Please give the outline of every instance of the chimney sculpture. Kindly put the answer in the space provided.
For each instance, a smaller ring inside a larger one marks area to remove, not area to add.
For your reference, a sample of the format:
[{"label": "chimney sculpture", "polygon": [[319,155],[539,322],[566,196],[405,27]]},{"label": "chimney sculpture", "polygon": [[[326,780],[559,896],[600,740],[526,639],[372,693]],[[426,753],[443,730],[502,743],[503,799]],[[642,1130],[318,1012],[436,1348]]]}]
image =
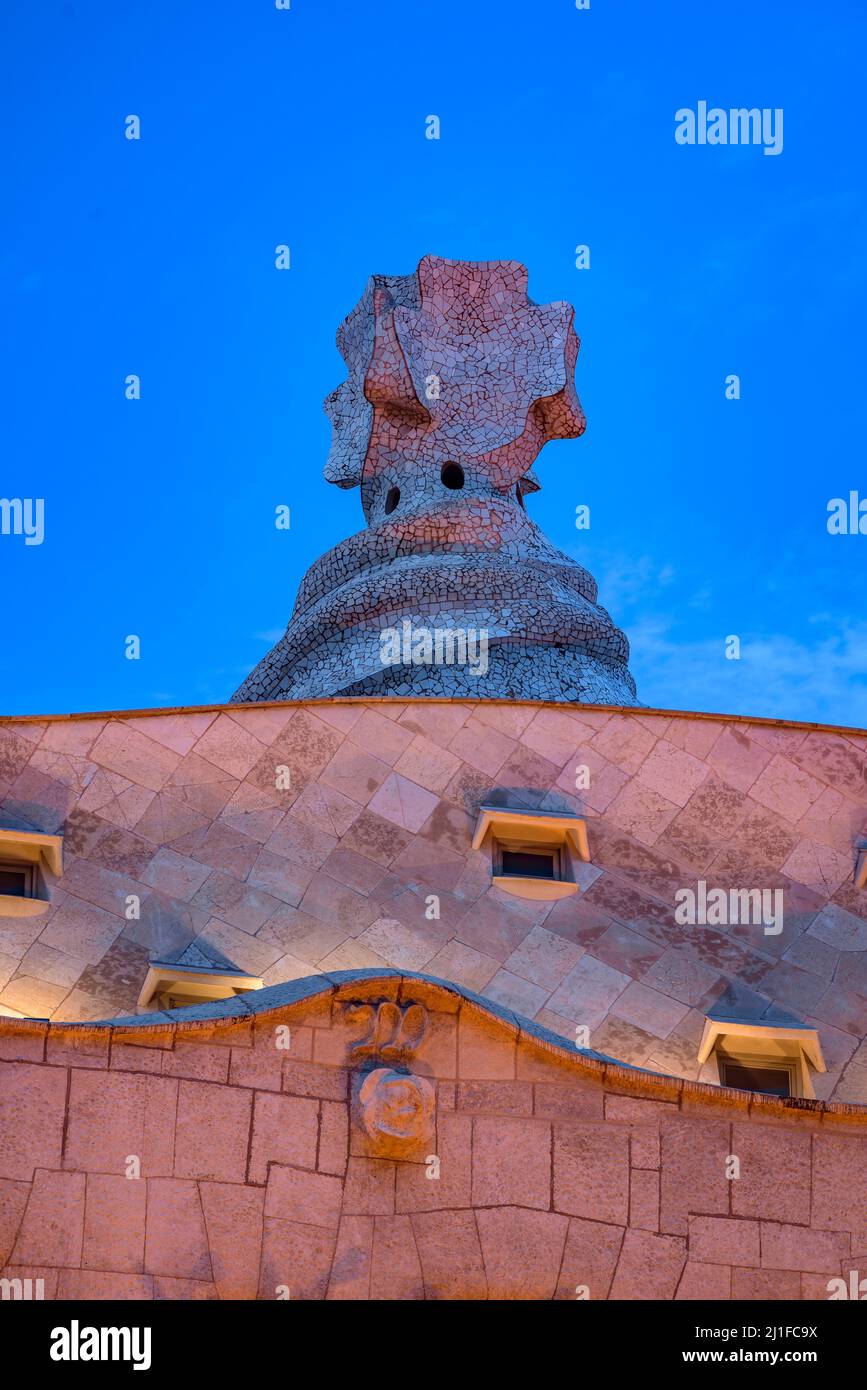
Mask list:
[{"label": "chimney sculpture", "polygon": [[470,263],[425,256],[413,275],[372,277],[360,301],[338,330],[337,340],[349,377],[324,402],[334,433],[325,478],[344,489],[359,486],[367,527],[323,555],[303,577],[288,631],[235,692],[235,703],[349,695],[448,696],[637,704],[626,639],[597,601],[597,584],[583,566],[551,545],[525,512],[525,497],[540,487],[531,465],[548,439],[578,437],[586,424],[573,380],[579,345],[569,304],[536,305],[527,296],[527,269],[514,261]]}]

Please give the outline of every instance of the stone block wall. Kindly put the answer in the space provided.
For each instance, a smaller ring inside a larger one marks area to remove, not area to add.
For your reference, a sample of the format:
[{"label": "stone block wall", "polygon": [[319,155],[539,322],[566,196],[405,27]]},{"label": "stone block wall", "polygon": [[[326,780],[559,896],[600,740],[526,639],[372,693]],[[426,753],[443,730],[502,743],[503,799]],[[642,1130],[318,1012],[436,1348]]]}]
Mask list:
[{"label": "stone block wall", "polygon": [[[867,1103],[867,892],[854,887],[855,844],[867,824],[867,735],[858,731],[626,709],[513,702],[358,700],[0,721],[0,824],[63,834],[65,870],[44,917],[0,919],[0,1010],[62,1022],[103,1019],[133,1011],[151,955],[165,955],[200,937],[270,985],[326,970],[397,967],[447,978],[574,1040],[576,1025],[588,1026],[595,1051],[685,1079],[700,1079],[697,1052],[706,1011],[732,992],[757,1016],[772,1003],[819,1030],[828,1069],[814,1079],[818,1097]],[[592,863],[580,867],[581,893],[556,904],[524,902],[492,887],[490,856],[470,848],[477,807],[494,793],[530,807],[573,810],[587,817]],[[711,886],[781,888],[785,907],[783,932],[770,936],[759,926],[685,926],[675,922],[675,892],[701,879]],[[590,787],[576,791],[576,768],[589,768]],[[125,916],[130,894],[141,902],[137,920]],[[290,784],[278,790],[276,769]]]},{"label": "stone block wall", "polygon": [[828,1281],[867,1272],[867,1109],[817,1101],[782,1101],[654,1075],[605,1062],[454,986],[398,972],[350,972],[272,988],[227,1005],[204,1006],[165,1018],[94,1025],[0,1019],[0,1278],[43,1280],[45,1298],[94,1299],[828,1299]]}]

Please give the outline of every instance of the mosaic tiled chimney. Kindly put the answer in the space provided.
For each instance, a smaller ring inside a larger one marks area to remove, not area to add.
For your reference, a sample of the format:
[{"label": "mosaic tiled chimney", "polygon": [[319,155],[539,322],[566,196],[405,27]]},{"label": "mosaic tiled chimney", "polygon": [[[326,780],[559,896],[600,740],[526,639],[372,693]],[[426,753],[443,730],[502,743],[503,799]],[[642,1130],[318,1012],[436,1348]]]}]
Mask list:
[{"label": "mosaic tiled chimney", "polygon": [[368,528],[339,544],[313,564],[302,581],[288,631],[234,694],[234,703],[345,695],[479,696],[636,705],[626,637],[597,603],[597,585],[587,570],[550,544],[524,510],[524,497],[540,487],[531,465],[548,439],[579,437],[586,425],[573,380],[579,345],[569,304],[536,305],[527,296],[527,269],[513,261],[470,263],[425,257],[410,276],[372,276],[361,300],[339,329],[337,341],[350,375],[325,401],[334,436],[324,476],[341,488],[359,487]]}]

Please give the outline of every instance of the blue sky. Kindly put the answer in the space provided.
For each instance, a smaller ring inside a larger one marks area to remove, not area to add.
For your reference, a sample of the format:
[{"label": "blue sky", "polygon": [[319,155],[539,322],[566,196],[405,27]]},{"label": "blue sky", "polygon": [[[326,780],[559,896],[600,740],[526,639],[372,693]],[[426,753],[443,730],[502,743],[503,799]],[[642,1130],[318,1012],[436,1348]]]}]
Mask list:
[{"label": "blue sky", "polygon": [[[225,700],[285,627],[301,574],[321,552],[363,525],[359,496],[323,482],[329,430],[320,402],[345,375],[333,336],[372,272],[407,273],[425,253],[468,259],[518,258],[529,266],[532,298],[573,302],[581,345],[576,381],[589,426],[582,440],[547,445],[536,466],[544,489],[528,502],[533,519],[598,577],[601,601],[629,635],[640,698],[649,705],[867,724],[867,536],[829,536],[827,501],[867,487],[863,440],[865,281],[863,74],[867,12],[857,0],[826,5],[735,0],[724,7],[602,0],[579,12],[572,0],[408,5],[397,0],[294,0],[288,13],[267,0],[57,4],[7,0],[0,13],[5,211],[0,266],[3,309],[1,497],[45,498],[44,544],[0,534],[0,580],[13,621],[0,652],[0,713],[18,713],[196,704]],[[784,150],[676,145],[674,111],[700,102],[784,109]],[[590,504],[591,530],[574,530],[576,504]],[[277,244],[291,245],[292,270],[274,269]],[[142,400],[124,399],[127,374],[141,375]],[[273,527],[276,504],[291,506],[290,532]],[[741,400],[725,400],[725,377],[741,376]],[[141,637],[141,660],[124,658],[126,635]],[[591,246],[590,270],[575,269],[576,244]],[[123,137],[128,114],[141,117],[141,140]],[[427,115],[440,116],[441,140],[424,139]],[[741,638],[740,661],[723,656],[729,634]]]}]

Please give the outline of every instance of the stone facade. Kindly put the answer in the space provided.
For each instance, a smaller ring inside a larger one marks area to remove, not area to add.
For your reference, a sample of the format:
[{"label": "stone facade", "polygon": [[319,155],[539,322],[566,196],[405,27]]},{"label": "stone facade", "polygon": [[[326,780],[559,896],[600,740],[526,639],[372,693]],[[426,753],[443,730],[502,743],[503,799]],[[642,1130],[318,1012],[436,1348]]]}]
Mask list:
[{"label": "stone facade", "polygon": [[[636,710],[490,702],[362,700],[0,722],[0,825],[63,834],[65,867],[45,916],[0,919],[0,1010],[62,1021],[103,1019],[133,1011],[148,963],[197,941],[271,984],[338,969],[398,967],[444,977],[574,1040],[576,1025],[589,1026],[595,1051],[661,1073],[699,1080],[698,1046],[706,1013],[733,1005],[759,1022],[781,1011],[818,1030],[829,1071],[814,1077],[818,1097],[867,1102],[867,894],[852,883],[856,843],[867,822],[867,735],[857,731]],[[523,902],[492,885],[490,856],[470,847],[478,807],[495,796],[519,806],[579,811],[587,820],[591,862],[579,867],[580,893],[556,903]],[[768,936],[760,926],[687,926],[676,922],[674,894],[702,878],[710,885],[782,889],[784,930]],[[576,768],[589,768],[590,788],[576,792]],[[141,902],[138,920],[125,916],[130,894]],[[277,790],[275,773],[282,768],[290,786]]]},{"label": "stone facade", "polygon": [[[375,277],[337,336],[349,376],[325,404],[335,429],[326,478],[359,489],[368,529],[330,550],[304,576],[288,631],[225,707],[0,720],[0,1278],[43,1281],[47,1298],[390,1299],[826,1299],[867,1261],[867,892],[855,864],[867,841],[867,732],[640,708],[623,635],[598,603],[595,580],[529,521],[523,499],[540,486],[531,465],[547,439],[578,437],[586,424],[573,383],[578,348],[569,305],[531,303],[524,268],[513,262],[465,263],[426,258],[409,277]],[[223,1002],[172,1009],[204,987]]]},{"label": "stone facade", "polygon": [[[335,434],[324,476],[342,488],[359,486],[368,528],[321,556],[303,578],[287,633],[241,685],[233,699],[241,703],[357,694],[531,698],[632,704],[637,701],[625,637],[598,603],[596,583],[586,569],[550,544],[524,510],[524,497],[540,487],[531,465],[547,439],[578,437],[586,426],[573,381],[578,348],[570,305],[535,305],[527,296],[527,269],[514,262],[464,263],[426,257],[412,276],[374,276],[337,336],[350,376],[325,402]],[[426,654],[420,635],[416,662],[383,660],[382,632],[404,633],[485,634],[485,667]]]},{"label": "stone facade", "polygon": [[[630,1070],[576,1050],[471,993],[410,974],[371,971],[307,980],[159,1020],[134,1019],[101,1026],[0,1020],[0,1278],[43,1280],[46,1299],[603,1299],[826,1300],[832,1279],[846,1286],[867,1257],[867,1109],[819,1102],[786,1102]],[[402,1089],[396,1107],[383,1094],[390,1083]],[[726,1176],[733,1155],[741,1167],[736,1181]]]}]

